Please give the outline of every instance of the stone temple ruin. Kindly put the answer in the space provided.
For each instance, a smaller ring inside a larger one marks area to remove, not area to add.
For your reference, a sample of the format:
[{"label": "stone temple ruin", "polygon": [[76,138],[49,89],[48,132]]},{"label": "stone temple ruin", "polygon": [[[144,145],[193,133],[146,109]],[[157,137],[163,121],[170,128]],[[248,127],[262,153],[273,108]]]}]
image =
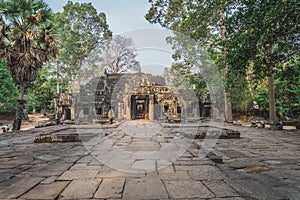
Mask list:
[{"label": "stone temple ruin", "polygon": [[62,118],[63,116],[64,120],[69,120],[74,119],[74,109],[72,101],[72,97],[70,94],[66,94],[62,93],[63,94],[56,95],[54,98],[54,102],[55,112],[53,117],[58,120]]},{"label": "stone temple ruin", "polygon": [[[72,95],[67,94],[59,95],[55,98],[56,104],[56,115],[65,119],[66,124],[68,119],[75,120],[76,124],[108,123],[108,112],[111,107],[114,111],[115,117],[118,121],[125,120],[146,120],[157,121],[165,123],[175,123],[198,122],[204,118],[212,118],[216,115],[217,110],[212,108],[209,95],[205,96],[201,99],[194,94],[193,89],[181,86],[176,87],[168,86],[165,80],[162,76],[156,76],[149,74],[140,73],[132,74],[109,74],[105,73],[100,77],[95,77],[80,83],[80,91],[77,95],[73,94]],[[236,131],[205,125],[198,125],[197,131],[181,131],[180,134],[185,137],[198,139],[211,138],[233,139],[240,137],[240,133]],[[62,134],[58,131],[54,131],[53,133],[43,134],[35,137],[34,141],[39,143],[46,142],[76,142],[89,139],[89,135],[80,136],[74,131],[67,132],[67,134]],[[170,124],[163,127],[167,129],[176,127],[178,126]],[[189,128],[189,126],[183,126],[183,128]],[[74,123],[69,120],[68,123]],[[87,128],[84,125],[82,129]]]},{"label": "stone temple ruin", "polygon": [[[181,87],[173,87],[167,86],[165,79],[161,76],[157,76],[149,74],[140,73],[132,74],[109,74],[105,72],[103,76],[93,78],[81,84],[80,91],[75,100],[76,118],[79,123],[84,122],[96,122],[106,118],[110,107],[114,110],[115,118],[118,119],[134,120],[136,119],[155,120],[170,122],[178,122],[185,120],[197,121],[202,117],[209,117],[212,115],[212,111],[209,96],[207,96],[201,100],[193,94],[192,89]],[[73,116],[73,114],[69,112],[68,116]]]}]

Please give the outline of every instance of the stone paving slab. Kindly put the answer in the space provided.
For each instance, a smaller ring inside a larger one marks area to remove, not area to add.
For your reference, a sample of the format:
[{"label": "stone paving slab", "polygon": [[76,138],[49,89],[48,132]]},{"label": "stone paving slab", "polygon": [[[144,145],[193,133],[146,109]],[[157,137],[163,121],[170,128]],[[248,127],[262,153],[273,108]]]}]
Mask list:
[{"label": "stone paving slab", "polygon": [[177,181],[166,181],[164,182],[166,186],[168,192],[171,198],[186,199],[201,198],[205,199],[206,198],[211,198],[215,197],[215,196],[204,184],[199,181],[192,181],[181,180]]},{"label": "stone paving slab", "polygon": [[123,199],[130,199],[128,200],[135,199],[168,199],[168,194],[161,180],[157,178],[148,179],[144,178],[137,178],[133,179],[127,179],[125,186],[123,195]]},{"label": "stone paving slab", "polygon": [[53,182],[49,184],[41,184],[35,187],[27,193],[25,195],[21,196],[21,198],[26,199],[48,199],[46,200],[56,199],[59,195],[66,187],[69,183],[68,181],[61,181],[59,182]]},{"label": "stone paving slab", "polygon": [[164,181],[169,181],[178,180],[176,181],[185,180],[191,180],[191,178],[187,172],[188,171],[178,171],[171,173],[167,173],[159,174],[160,179]]},{"label": "stone paving slab", "polygon": [[101,179],[82,179],[78,180],[73,180],[63,191],[60,195],[61,199],[77,199],[92,198],[94,194],[101,182]]},{"label": "stone paving slab", "polygon": [[68,180],[85,179],[90,179],[95,178],[100,171],[101,170],[86,170],[82,169],[84,170],[70,170],[63,173],[58,179],[59,180]]},{"label": "stone paving slab", "polygon": [[202,170],[194,170],[188,171],[188,173],[192,178],[194,180],[202,180],[200,181],[209,180],[223,180],[228,178],[219,170],[210,170],[204,169]]},{"label": "stone paving slab", "polygon": [[53,162],[44,167],[39,170],[32,170],[33,174],[33,175],[38,176],[45,177],[54,176],[54,175],[58,176],[65,172],[67,170],[72,166],[72,163],[67,163],[63,161],[57,161]]},{"label": "stone paving slab", "polygon": [[256,180],[252,179],[243,179],[239,180],[227,180],[225,181],[243,196],[246,197],[251,197],[257,199],[270,199],[270,198],[275,200],[276,199],[286,199],[286,197],[287,196],[283,195],[275,189]]},{"label": "stone paving slab", "polygon": [[32,177],[30,178],[24,178],[21,180],[5,188],[4,190],[0,191],[0,199],[12,199],[16,198],[20,196],[28,191],[36,185],[43,180],[43,178],[37,177]]},{"label": "stone paving slab", "polygon": [[[94,138],[86,143],[34,143],[34,137],[42,133],[73,134],[77,131],[75,126],[68,125],[48,127],[13,133],[0,134],[0,199],[119,199],[217,199],[224,200],[281,199],[300,200],[300,131],[276,131],[238,126],[224,125],[227,128],[241,132],[241,139],[219,139],[211,151],[221,159],[222,164],[210,157],[197,157],[207,151],[200,148],[204,140],[198,139],[191,143],[184,152],[173,161],[175,155],[167,159],[162,159],[156,151],[171,144],[167,154],[177,150],[181,143],[173,143],[178,134],[176,127],[160,127],[156,129],[153,124],[145,121],[130,121],[129,125],[124,122],[123,128],[113,127],[106,128],[101,131],[97,130],[98,126],[83,126],[78,130],[86,135],[91,134]],[[96,139],[106,139],[110,143],[101,143]],[[141,126],[131,133],[129,127]],[[112,152],[111,148],[118,148],[123,151]],[[103,135],[97,138],[98,132]],[[116,166],[119,170],[111,167]],[[189,131],[188,127],[184,131]],[[143,151],[148,151],[145,155]],[[195,133],[187,133],[191,135]]]},{"label": "stone paving slab", "polygon": [[214,193],[216,197],[220,198],[233,197],[239,197],[240,195],[231,187],[223,181],[217,180],[218,181],[215,180],[211,181],[204,181],[203,183]]},{"label": "stone paving slab", "polygon": [[136,173],[132,173],[121,171],[105,166],[97,176],[99,178],[115,178],[126,177],[124,178],[135,177],[135,178],[144,177],[146,175],[145,172]]},{"label": "stone paving slab", "polygon": [[135,169],[145,171],[155,171],[156,169],[156,161],[154,160],[137,160],[132,164],[132,168]]},{"label": "stone paving slab", "polygon": [[124,189],[125,178],[113,178],[109,179],[104,179],[101,184],[99,188],[96,193],[95,192],[94,198],[106,199],[111,198],[120,198],[122,197],[123,187]]}]

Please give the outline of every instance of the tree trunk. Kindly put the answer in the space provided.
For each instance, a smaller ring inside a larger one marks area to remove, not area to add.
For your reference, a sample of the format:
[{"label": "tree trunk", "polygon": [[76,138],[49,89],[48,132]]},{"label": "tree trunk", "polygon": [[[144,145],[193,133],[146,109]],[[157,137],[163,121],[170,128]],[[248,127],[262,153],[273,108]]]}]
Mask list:
[{"label": "tree trunk", "polygon": [[[269,71],[268,84],[269,84],[268,88],[269,96],[269,116],[270,122],[277,122],[276,112],[275,99],[275,93],[274,82],[274,78],[273,67],[271,66],[269,67]],[[271,126],[271,128],[275,128],[275,126]]]},{"label": "tree trunk", "polygon": [[225,116],[226,114],[225,118],[226,122],[232,123],[233,121],[232,108],[231,104],[231,100],[229,92],[225,92]]},{"label": "tree trunk", "polygon": [[[225,121],[231,123],[233,122],[232,111],[231,101],[230,94],[226,85],[226,78],[228,71],[228,67],[226,61],[226,48],[225,50],[224,45],[223,43],[222,53],[224,68],[223,73],[225,84]],[[226,28],[224,24],[225,14],[223,10],[220,13],[220,22],[221,34],[221,38],[223,42],[226,40]]]},{"label": "tree trunk", "polygon": [[59,77],[59,63],[57,60],[56,67],[56,74],[57,72],[56,77],[57,85],[56,86],[57,94],[61,93],[60,92],[60,88]]},{"label": "tree trunk", "polygon": [[24,87],[25,89],[24,83],[21,83],[20,86],[20,95],[18,101],[18,107],[16,112],[16,116],[15,119],[13,123],[13,129],[12,129],[13,131],[20,130],[21,126],[21,124],[23,116],[23,112],[24,106],[26,102],[24,99]]},{"label": "tree trunk", "polygon": [[274,74],[273,63],[271,62],[272,46],[273,45],[269,45],[268,50],[268,66],[269,64],[268,71],[268,84],[269,102],[269,118],[270,122],[272,122],[275,124],[271,124],[271,128],[274,129],[276,128],[277,117],[276,116],[275,96],[274,79]]}]

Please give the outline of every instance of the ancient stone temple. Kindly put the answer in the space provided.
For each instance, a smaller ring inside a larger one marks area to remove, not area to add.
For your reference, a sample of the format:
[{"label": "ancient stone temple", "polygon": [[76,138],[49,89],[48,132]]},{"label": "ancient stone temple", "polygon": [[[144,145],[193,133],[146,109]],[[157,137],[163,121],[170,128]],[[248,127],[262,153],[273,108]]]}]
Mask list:
[{"label": "ancient stone temple", "polygon": [[167,86],[164,77],[141,73],[131,74],[110,74],[104,73],[103,76],[94,78],[81,85],[79,97],[77,100],[78,118],[82,121],[90,121],[96,119],[106,118],[110,107],[114,110],[115,118],[120,119],[135,120],[135,119],[158,120],[162,120],[170,122],[179,122],[183,119],[191,118],[210,117],[210,105],[207,101],[205,104],[199,103],[201,100],[190,94],[191,92],[184,88],[178,87],[174,88]]},{"label": "ancient stone temple", "polygon": [[59,120],[62,118],[64,118],[64,120],[73,120],[75,115],[74,110],[74,108],[72,102],[72,96],[69,94],[61,93],[63,94],[57,94],[54,98],[54,104],[55,112],[53,118],[57,119],[55,120]]}]

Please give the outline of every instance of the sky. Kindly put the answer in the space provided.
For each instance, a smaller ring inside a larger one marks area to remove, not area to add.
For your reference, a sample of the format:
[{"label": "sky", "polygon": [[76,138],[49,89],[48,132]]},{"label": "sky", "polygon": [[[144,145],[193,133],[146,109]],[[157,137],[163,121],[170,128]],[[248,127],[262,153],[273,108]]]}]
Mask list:
[{"label": "sky", "polygon": [[[159,24],[151,25],[144,17],[150,7],[148,0],[74,0],[72,2],[87,3],[91,2],[98,12],[104,12],[106,15],[108,24],[114,35],[121,35],[132,38],[137,48],[137,60],[140,62],[143,73],[162,74],[165,67],[170,67],[172,60],[171,56],[173,52],[170,47],[165,43],[165,37],[169,36],[171,32],[161,28]],[[44,0],[54,12],[63,12],[63,6],[67,4],[67,0]]]}]

